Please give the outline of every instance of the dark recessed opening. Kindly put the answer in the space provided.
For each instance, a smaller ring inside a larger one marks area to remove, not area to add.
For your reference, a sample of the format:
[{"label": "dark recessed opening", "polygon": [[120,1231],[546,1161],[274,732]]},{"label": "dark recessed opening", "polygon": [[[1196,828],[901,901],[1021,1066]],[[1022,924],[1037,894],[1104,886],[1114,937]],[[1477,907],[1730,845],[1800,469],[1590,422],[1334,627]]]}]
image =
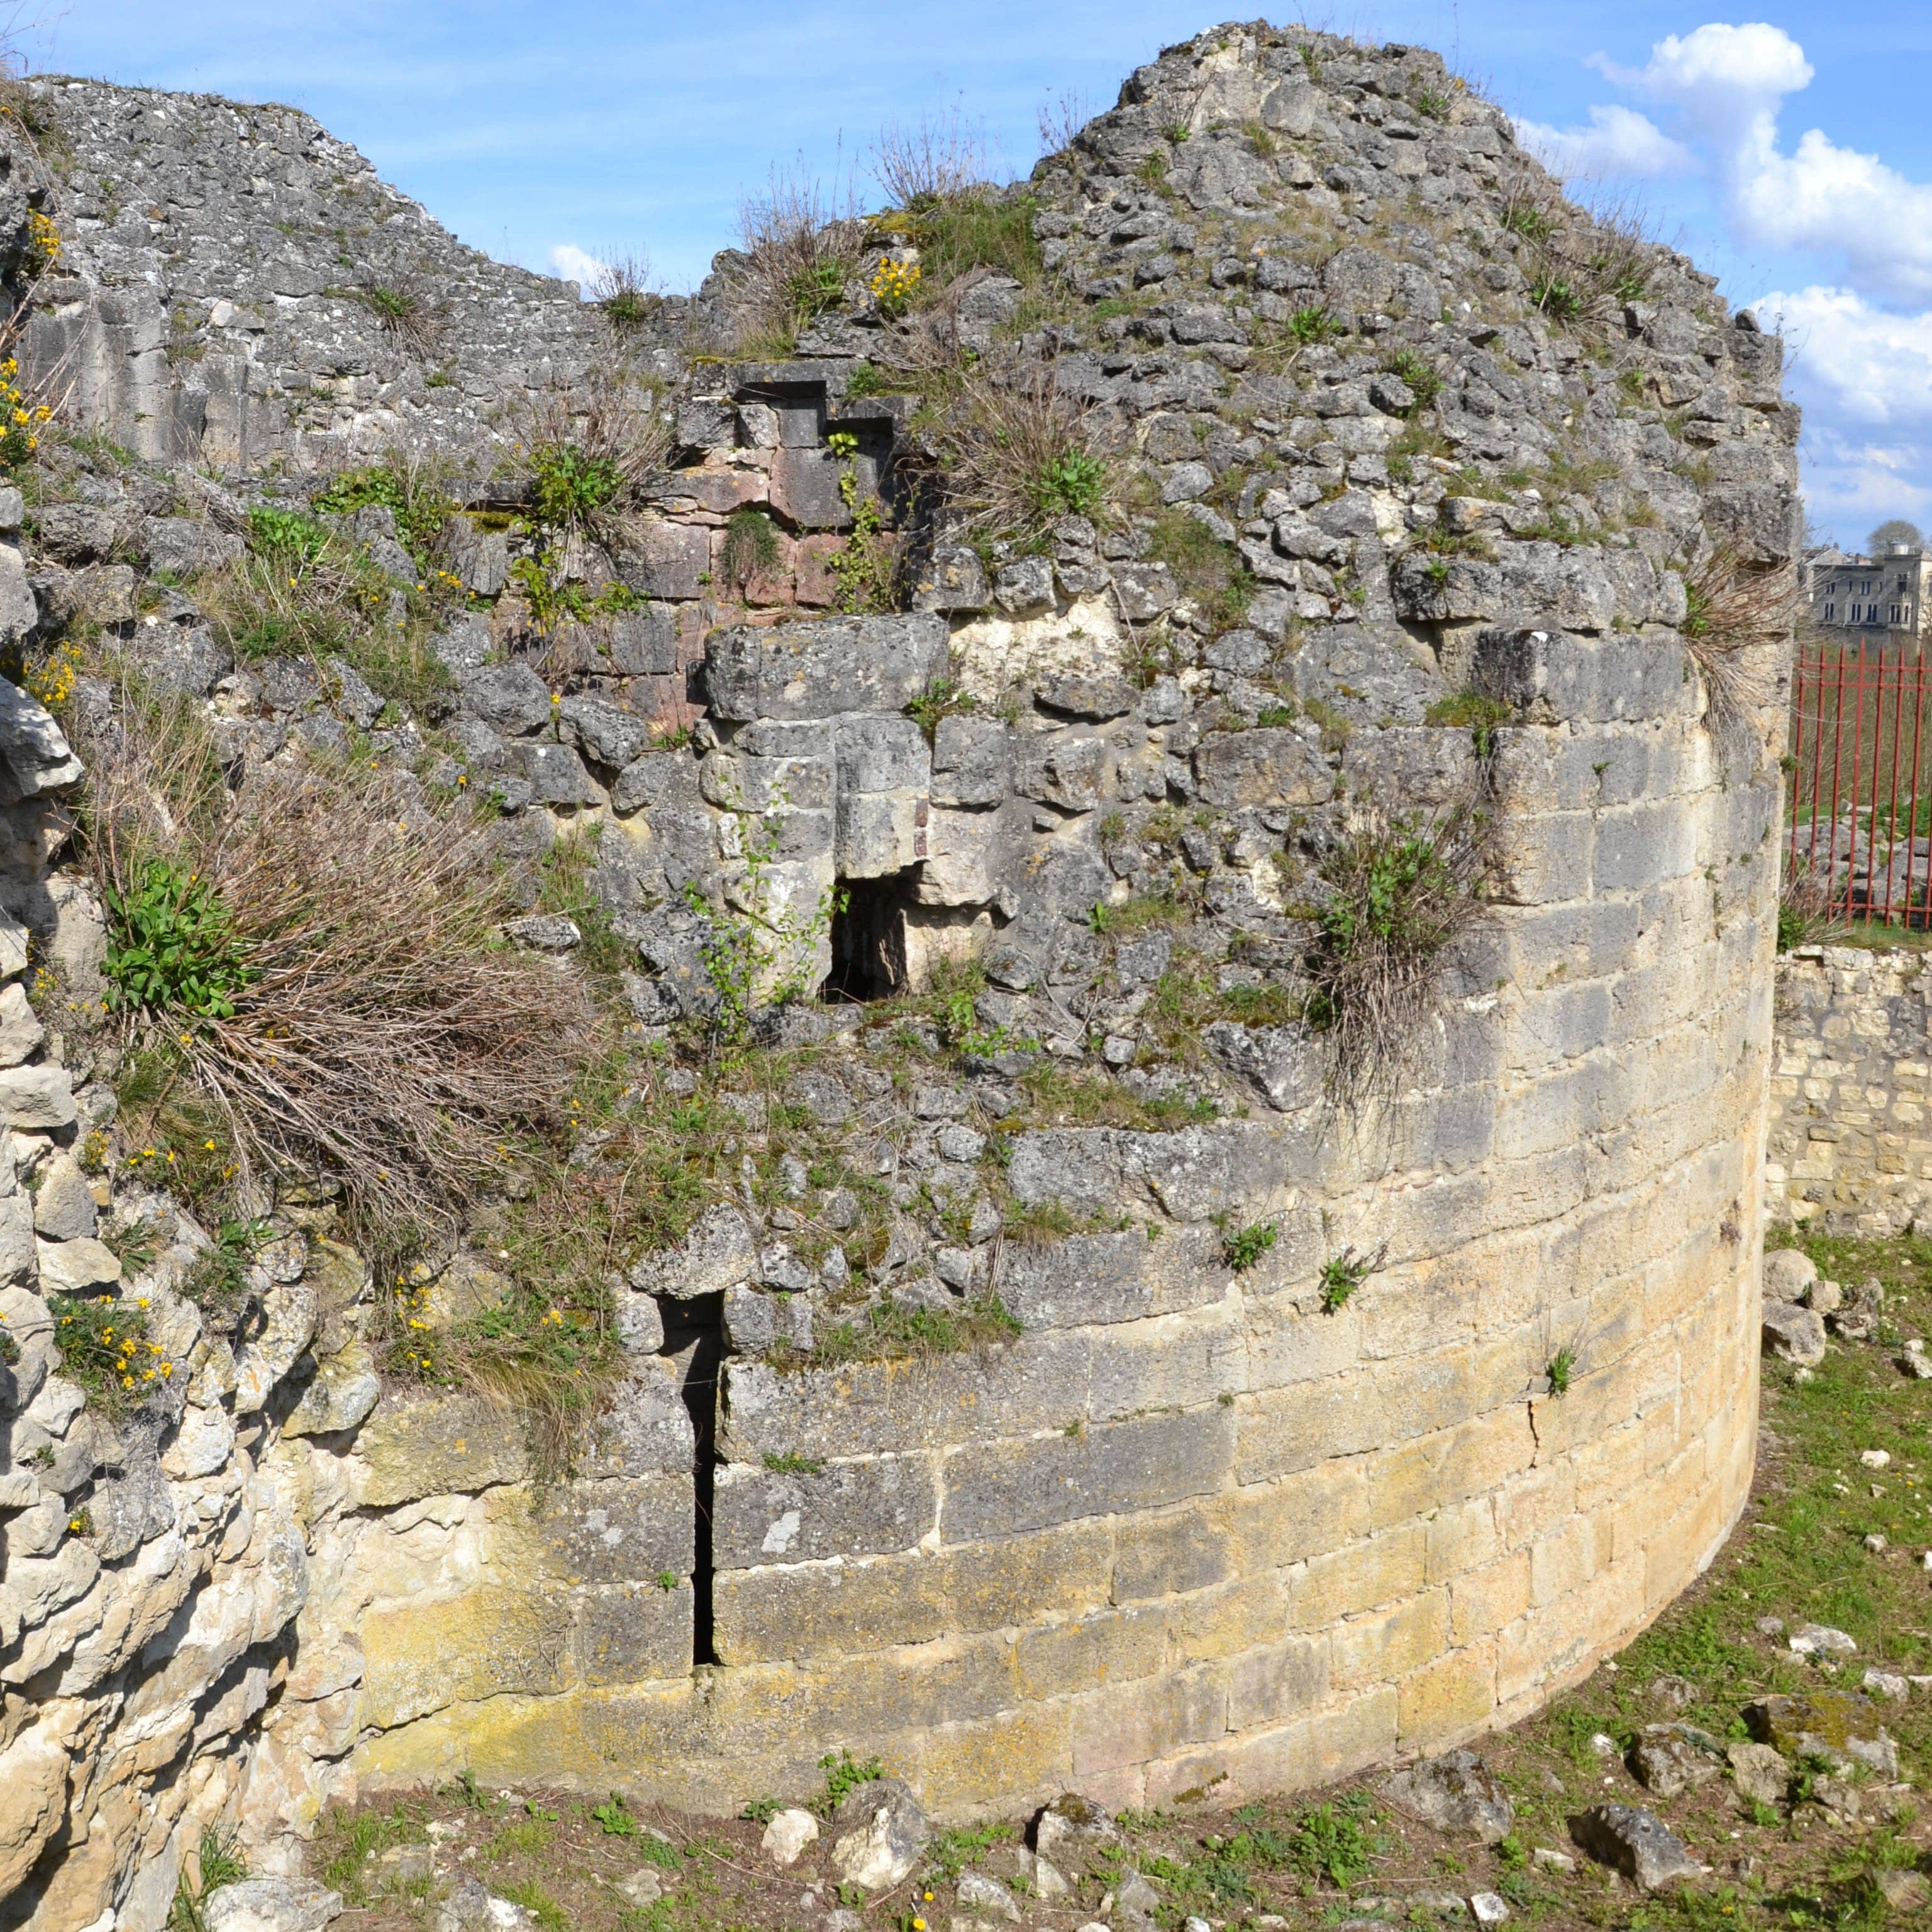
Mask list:
[{"label": "dark recessed opening", "polygon": [[715,1664],[713,1593],[715,1567],[712,1520],[716,1457],[718,1391],[724,1345],[722,1293],[683,1298],[665,1295],[657,1298],[665,1330],[662,1352],[676,1364],[680,1392],[694,1429],[694,1544],[692,1576],[693,1591],[693,1664]]},{"label": "dark recessed opening", "polygon": [[888,998],[906,989],[905,908],[914,876],[910,869],[880,878],[838,881],[830,936],[833,964],[818,993],[821,1000],[832,1003],[865,1002]]}]

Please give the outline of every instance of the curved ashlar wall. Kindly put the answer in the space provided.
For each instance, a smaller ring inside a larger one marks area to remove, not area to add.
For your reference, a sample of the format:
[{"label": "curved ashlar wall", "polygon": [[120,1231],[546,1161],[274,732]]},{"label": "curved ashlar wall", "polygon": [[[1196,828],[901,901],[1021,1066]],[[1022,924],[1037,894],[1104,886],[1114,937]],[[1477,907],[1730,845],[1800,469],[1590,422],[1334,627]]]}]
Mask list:
[{"label": "curved ashlar wall", "polygon": [[[347,1505],[319,1535],[300,1654],[361,1668],[356,1771],[364,1786],[472,1772],[487,1780],[569,1782],[704,1809],[811,1787],[819,1757],[842,1744],[880,1754],[943,1814],[994,1810],[1071,1784],[1114,1804],[1303,1785],[1458,1739],[1526,1713],[1627,1642],[1709,1560],[1748,1493],[1756,1431],[1759,1201],[1772,1022],[1776,772],[1759,737],[1708,728],[1700,682],[1675,638],[1492,631],[1478,640],[1475,681],[1516,707],[1495,771],[1506,886],[1444,1001],[1415,1085],[1394,1108],[1349,1127],[1319,1106],[1160,1135],[1102,1129],[1034,1133],[1016,1144],[1008,1178],[1021,1200],[1058,1200],[1114,1230],[1006,1252],[1002,1291],[1024,1332],[976,1355],[790,1370],[746,1358],[724,1362],[711,1595],[716,1664],[692,1666],[692,1435],[661,1358],[642,1356],[602,1445],[570,1485],[532,1489],[512,1436],[467,1402],[383,1405],[348,1454],[289,1441],[280,1451],[316,1516]],[[1339,1311],[1322,1310],[1321,1266],[1349,1245],[1383,1262]],[[1246,1272],[1224,1264],[1222,1229],[1272,1219],[1280,1238]],[[1567,1393],[1550,1393],[1546,1364],[1574,1357]]]}]

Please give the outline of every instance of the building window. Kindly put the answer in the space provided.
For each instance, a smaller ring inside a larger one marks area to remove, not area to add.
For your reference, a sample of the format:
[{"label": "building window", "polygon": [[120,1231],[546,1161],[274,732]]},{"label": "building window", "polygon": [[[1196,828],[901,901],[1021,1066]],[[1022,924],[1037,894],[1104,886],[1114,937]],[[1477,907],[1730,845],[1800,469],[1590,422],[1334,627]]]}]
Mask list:
[{"label": "building window", "polygon": [[1894,626],[1900,621],[1900,607],[1898,603],[1894,603],[1891,605],[1890,621]]},{"label": "building window", "polygon": [[1834,606],[1830,602],[1825,604],[1823,614],[1825,618],[1828,622],[1834,618]]}]

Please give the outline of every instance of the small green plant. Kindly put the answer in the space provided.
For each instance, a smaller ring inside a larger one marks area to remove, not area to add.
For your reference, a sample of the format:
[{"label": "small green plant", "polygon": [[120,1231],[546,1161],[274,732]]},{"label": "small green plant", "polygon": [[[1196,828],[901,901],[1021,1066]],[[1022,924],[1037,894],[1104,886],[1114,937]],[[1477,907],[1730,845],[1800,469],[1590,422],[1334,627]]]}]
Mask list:
[{"label": "small green plant", "polygon": [[1065,515],[1088,516],[1100,507],[1106,492],[1108,472],[1100,458],[1082,450],[1069,449],[1042,466],[1034,480],[1030,493],[1041,516],[1048,520]]},{"label": "small green plant", "polygon": [[861,361],[854,364],[847,380],[845,394],[848,398],[860,399],[892,393],[891,380],[883,369],[869,361]]},{"label": "small green plant", "polygon": [[1278,1226],[1273,1220],[1247,1226],[1223,1236],[1222,1256],[1225,1264],[1238,1274],[1252,1268],[1276,1244],[1279,1237]]},{"label": "small green plant", "polygon": [[779,1800],[769,1797],[760,1797],[746,1800],[738,1814],[741,1820],[762,1826],[768,1825],[783,1807]]},{"label": "small green plant", "polygon": [[1372,1256],[1359,1254],[1351,1245],[1323,1263],[1319,1278],[1324,1311],[1332,1314],[1341,1309],[1372,1273],[1381,1264],[1382,1252],[1379,1250]]},{"label": "small green plant", "polygon": [[658,1573],[654,1580],[660,1590],[668,1594],[674,1591],[678,1586],[680,1580],[676,1572],[669,1570],[664,1570]]},{"label": "small green plant", "polygon": [[828,450],[834,458],[842,462],[849,462],[856,457],[859,446],[858,438],[854,433],[845,430],[834,430],[829,434],[826,440]]},{"label": "small green plant", "polygon": [[398,334],[408,335],[420,332],[428,318],[422,299],[411,292],[381,284],[373,284],[352,292],[353,298],[374,313],[386,328]]},{"label": "small green plant", "polygon": [[1282,727],[1292,724],[1298,715],[1298,707],[1293,702],[1283,702],[1263,706],[1256,715],[1256,724],[1262,728]]},{"label": "small green plant", "polygon": [[1300,346],[1311,346],[1328,342],[1341,332],[1340,323],[1324,304],[1310,304],[1299,307],[1289,317],[1287,327],[1291,338]]},{"label": "small green plant", "polygon": [[827,1817],[836,1812],[850,1791],[884,1776],[884,1767],[878,1759],[855,1760],[847,1747],[842,1747],[820,1760],[820,1768],[826,1772],[826,1791],[814,1808]]},{"label": "small green plant", "polygon": [[1538,244],[1547,241],[1555,232],[1556,222],[1545,211],[1532,203],[1520,202],[1507,208],[1502,220],[1504,230],[1524,239]]},{"label": "small green plant", "polygon": [[1576,1363],[1575,1352],[1568,1346],[1558,1350],[1547,1364],[1546,1371],[1550,1394],[1560,1398],[1568,1392]]},{"label": "small green plant", "polygon": [[1562,322],[1574,320],[1581,312],[1583,301],[1574,287],[1568,280],[1541,272],[1531,283],[1529,293],[1532,303],[1540,311]]},{"label": "small green plant", "polygon": [[590,1809],[590,1817],[599,1826],[604,1835],[628,1838],[641,1836],[642,1828],[630,1813],[622,1793],[614,1791],[607,1802]]},{"label": "small green plant", "polygon": [[1190,139],[1191,130],[1185,123],[1175,122],[1166,124],[1162,130],[1164,137],[1172,144],[1177,146],[1184,143]]},{"label": "small green plant", "polygon": [[1384,367],[1408,387],[1416,398],[1413,409],[1425,409],[1432,405],[1442,392],[1444,380],[1439,371],[1416,350],[1404,347],[1390,358]]},{"label": "small green plant", "polygon": [[852,530],[843,548],[826,557],[826,563],[838,584],[838,605],[842,610],[853,614],[887,612],[894,608],[896,554],[889,536],[884,508],[876,494],[862,494],[856,470],[849,467],[839,479],[838,492],[852,519]]},{"label": "small green plant", "polygon": [[946,716],[972,712],[976,706],[973,696],[949,678],[935,678],[929,682],[925,692],[906,705],[907,713],[920,725],[929,744],[933,741],[939,722]]},{"label": "small green plant", "polygon": [[1358,1794],[1350,1794],[1333,1804],[1319,1805],[1304,1814],[1291,1838],[1290,1850],[1292,1863],[1310,1876],[1324,1880],[1336,1889],[1351,1887],[1368,1874],[1381,1848],[1366,1801]]},{"label": "small green plant", "polygon": [[110,930],[106,967],[110,1003],[118,1010],[153,1016],[183,1012],[206,1018],[232,1018],[237,998],[260,977],[210,881],[162,860],[148,861],[128,890],[107,892]]},{"label": "small green plant", "polygon": [[1433,726],[1467,728],[1471,732],[1473,752],[1478,759],[1487,760],[1494,755],[1498,745],[1498,730],[1508,721],[1509,709],[1499,700],[1472,690],[1466,690],[1429,706],[1425,721]]},{"label": "small green plant", "polygon": [[1450,104],[1450,96],[1444,91],[1424,84],[1409,96],[1411,104],[1418,113],[1428,118],[1441,119],[1446,116]]},{"label": "small green plant", "polygon": [[822,1460],[807,1457],[795,1452],[773,1453],[767,1452],[763,1458],[764,1466],[767,1472],[779,1474],[814,1475],[821,1473],[825,1466]]},{"label": "small green plant", "polygon": [[398,537],[419,570],[427,573],[434,568],[434,553],[454,506],[432,482],[397,463],[368,466],[344,472],[311,501],[311,508],[320,513],[347,516],[370,504],[388,508],[394,517]]},{"label": "small green plant", "polygon": [[728,522],[721,559],[721,571],[726,584],[742,592],[754,578],[770,573],[778,566],[782,553],[777,530],[769,514],[748,505],[736,511]]},{"label": "small green plant", "polygon": [[801,328],[837,308],[843,298],[848,274],[843,262],[824,259],[798,268],[785,280],[784,295],[796,326]]},{"label": "small green plant", "polygon": [[212,1826],[203,1828],[196,1861],[199,1881],[192,1884],[184,1862],[168,1922],[169,1932],[207,1932],[202,1902],[215,1890],[246,1880],[246,1866],[235,1851],[232,1839],[220,1837]]},{"label": "small green plant", "polygon": [[283,509],[268,505],[256,505],[249,511],[249,542],[257,554],[296,560],[299,564],[311,564],[320,558],[330,543],[329,532],[312,516],[303,512]]}]

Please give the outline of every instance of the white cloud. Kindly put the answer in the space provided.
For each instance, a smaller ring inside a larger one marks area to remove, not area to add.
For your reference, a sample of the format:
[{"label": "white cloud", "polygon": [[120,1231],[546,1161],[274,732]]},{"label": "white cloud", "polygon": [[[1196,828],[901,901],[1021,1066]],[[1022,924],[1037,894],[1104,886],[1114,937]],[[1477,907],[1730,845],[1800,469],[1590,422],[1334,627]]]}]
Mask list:
[{"label": "white cloud", "polygon": [[1792,292],[1768,292],[1752,305],[1762,325],[1778,328],[1787,341],[1790,386],[1807,410],[1804,448],[1807,494],[1813,512],[1850,543],[1862,543],[1864,530],[1886,517],[1903,514],[1923,521],[1932,511],[1932,313],[1889,313],[1849,288],[1813,285]]},{"label": "white cloud", "polygon": [[1855,283],[1898,298],[1916,301],[1932,294],[1932,187],[1914,182],[1873,156],[1837,144],[1817,128],[1806,131],[1789,153],[1780,148],[1778,118],[1784,98],[1804,89],[1815,74],[1801,46],[1782,29],[1762,22],[1736,26],[1713,22],[1658,42],[1643,68],[1622,69],[1600,55],[1591,62],[1617,83],[1670,106],[1690,142],[1712,152],[1738,231],[1753,244],[1787,249],[1814,249],[1844,260]]},{"label": "white cloud", "polygon": [[1592,126],[1560,129],[1519,118],[1514,124],[1516,137],[1552,172],[1564,178],[1649,178],[1695,171],[1699,162],[1688,147],[1666,135],[1647,116],[1620,105],[1597,105],[1589,110]]},{"label": "white cloud", "polygon": [[1814,285],[1793,292],[1767,292],[1753,306],[1762,324],[1778,328],[1789,344],[1793,376],[1804,388],[1826,391],[1835,412],[1851,421],[1876,425],[1921,424],[1932,428],[1932,313],[1894,314],[1878,308],[1850,289]]},{"label": "white cloud", "polygon": [[554,270],[562,279],[578,283],[588,298],[589,291],[604,266],[598,259],[574,244],[555,244],[548,251],[548,259]]}]

